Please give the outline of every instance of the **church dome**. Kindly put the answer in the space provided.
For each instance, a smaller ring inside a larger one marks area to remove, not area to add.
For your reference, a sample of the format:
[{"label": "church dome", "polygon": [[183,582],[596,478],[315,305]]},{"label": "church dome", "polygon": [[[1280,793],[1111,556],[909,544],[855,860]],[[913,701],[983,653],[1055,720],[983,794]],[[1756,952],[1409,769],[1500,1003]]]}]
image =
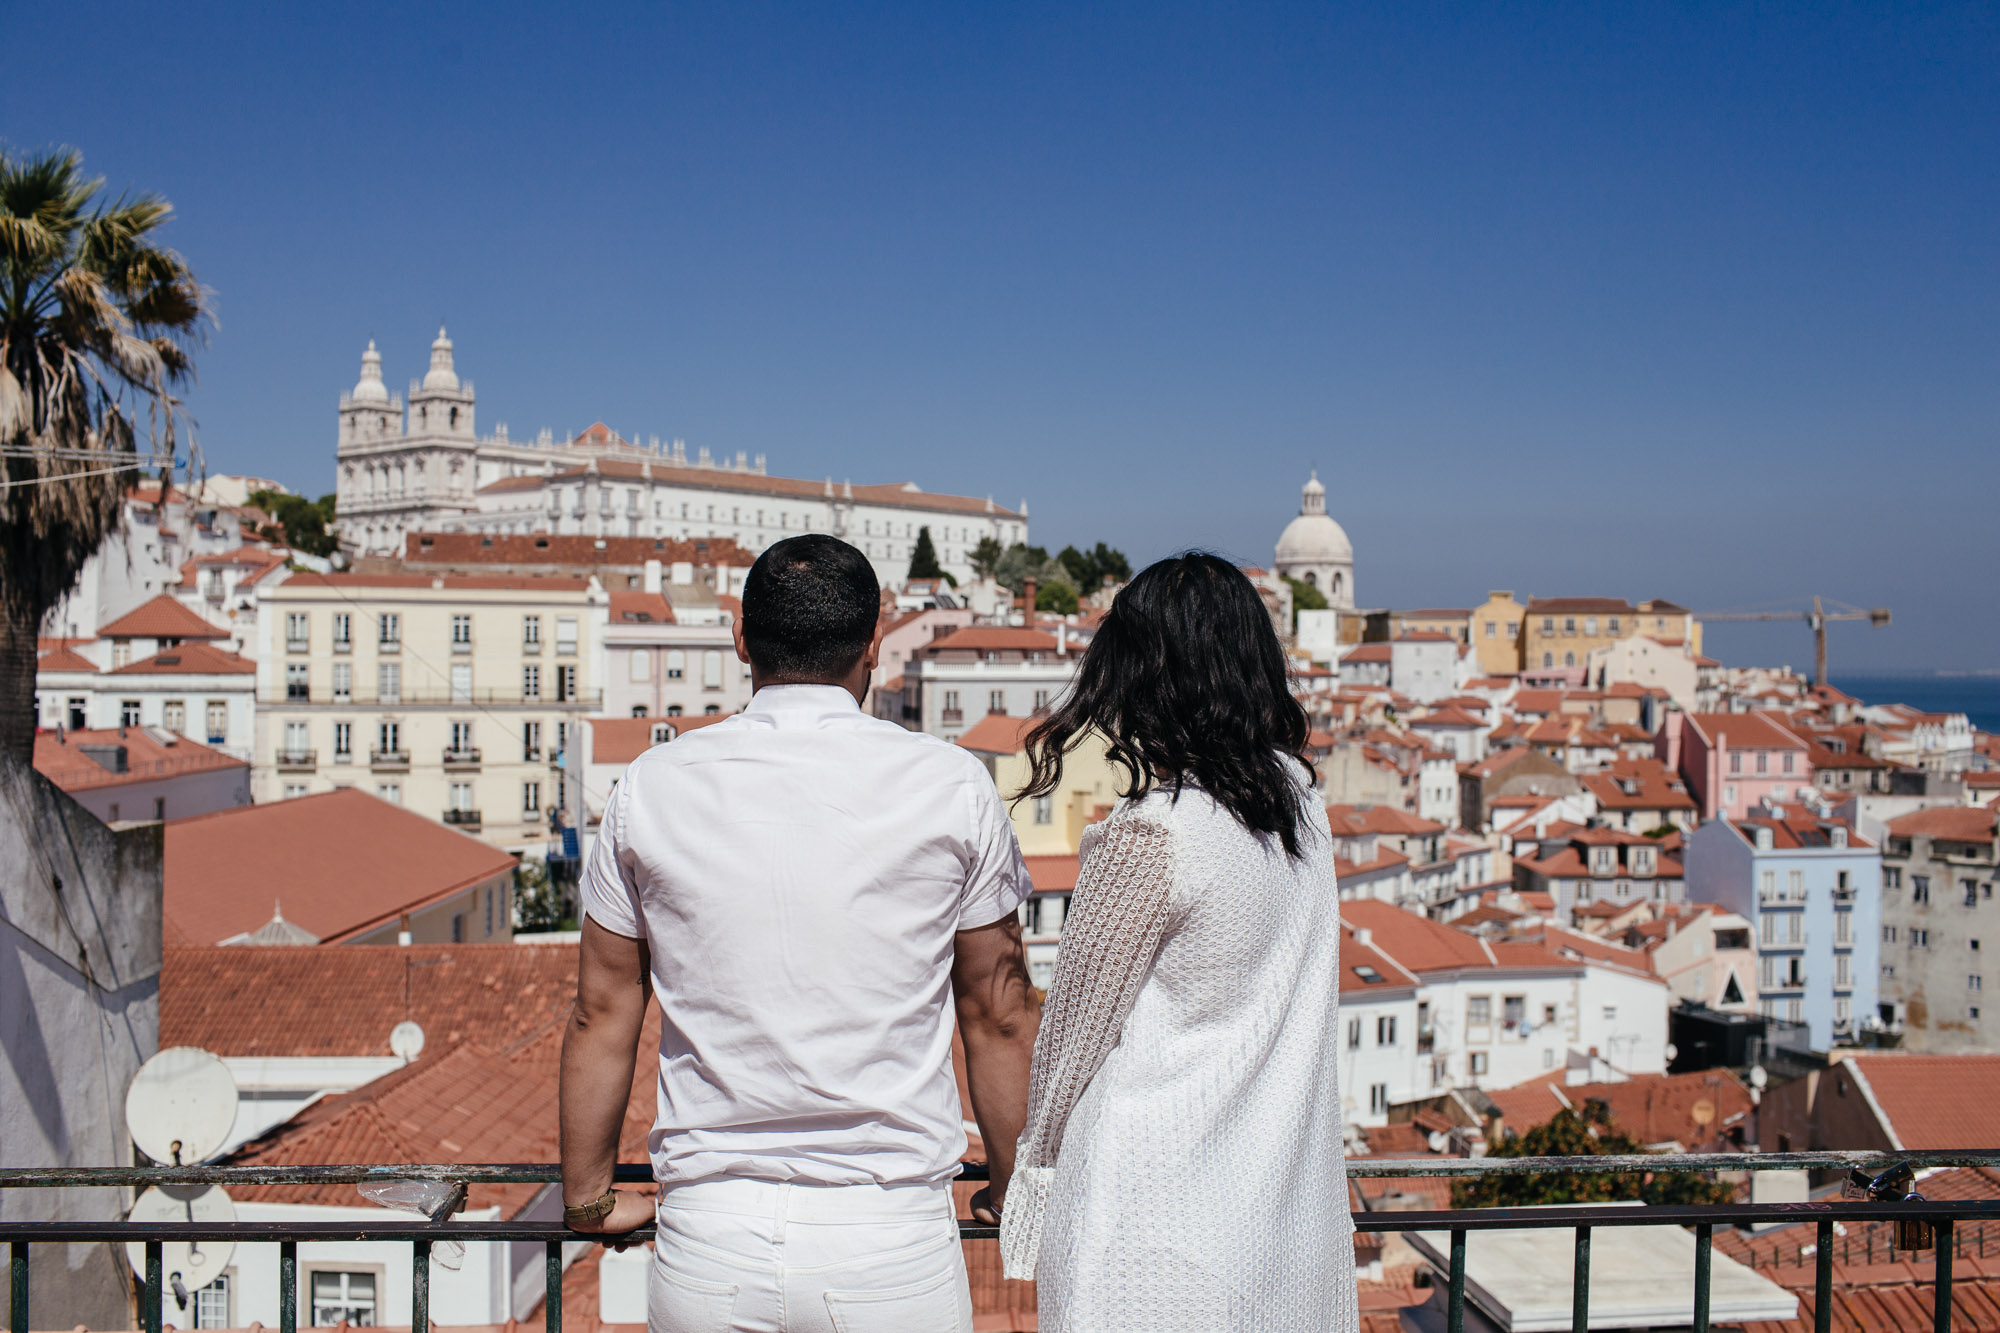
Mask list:
[{"label": "church dome", "polygon": [[1325,513],[1325,487],[1317,481],[1316,472],[1303,487],[1301,513],[1287,525],[1276,544],[1276,561],[1281,571],[1290,566],[1353,562],[1353,551],[1350,540],[1341,525]]},{"label": "church dome", "polygon": [[422,382],[423,388],[427,390],[459,390],[460,382],[453,365],[453,345],[442,325],[438,335],[431,345],[430,366]]},{"label": "church dome", "polygon": [[387,404],[389,397],[382,376],[380,355],[372,338],[363,354],[361,375],[350,396],[353,402]]}]

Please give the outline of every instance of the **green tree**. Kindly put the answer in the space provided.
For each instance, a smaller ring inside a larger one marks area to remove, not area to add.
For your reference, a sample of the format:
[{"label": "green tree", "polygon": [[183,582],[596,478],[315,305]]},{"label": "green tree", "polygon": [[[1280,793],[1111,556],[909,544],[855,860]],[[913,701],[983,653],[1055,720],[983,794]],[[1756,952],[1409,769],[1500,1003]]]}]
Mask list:
[{"label": "green tree", "polygon": [[[1732,1202],[1733,1187],[1689,1173],[1559,1171],[1524,1175],[1489,1175],[1452,1184],[1452,1203],[1455,1208],[1518,1206],[1638,1200],[1649,1204]],[[1489,1148],[1488,1158],[1644,1155],[1644,1148],[1615,1126],[1604,1102],[1592,1099],[1576,1110],[1562,1109],[1551,1120]]]},{"label": "green tree", "polygon": [[996,567],[995,579],[1017,594],[1023,593],[1028,578],[1033,577],[1043,588],[1054,582],[1074,587],[1069,572],[1061,562],[1049,556],[1045,548],[1017,544],[1007,550]]},{"label": "green tree", "polygon": [[1074,614],[1080,605],[1076,589],[1062,582],[1052,582],[1038,586],[1036,598],[1036,610],[1064,615]]},{"label": "green tree", "polygon": [[248,496],[252,504],[273,517],[276,527],[275,537],[294,549],[315,556],[331,556],[339,547],[332,530],[336,499],[335,495],[326,495],[315,501],[283,492],[258,490]]},{"label": "green tree", "polygon": [[993,577],[1005,553],[1004,549],[996,539],[989,535],[980,538],[973,549],[969,562],[976,576],[983,579]]},{"label": "green tree", "polygon": [[46,613],[74,586],[85,562],[119,525],[125,496],[150,458],[169,481],[183,407],[175,391],[193,378],[192,350],[208,325],[207,295],[181,257],[156,243],[155,233],[172,213],[167,201],[148,194],[99,202],[102,181],[84,177],[79,153],[63,150],[19,160],[0,152],[0,481],[0,696],[0,750],[31,763],[36,715],[34,691],[37,632]]},{"label": "green tree", "polygon": [[1302,610],[1322,610],[1328,608],[1328,604],[1322,592],[1315,586],[1287,576],[1285,581],[1292,591],[1294,616],[1296,622],[1296,612]]},{"label": "green tree", "polygon": [[938,558],[928,525],[920,528],[912,554],[908,574],[909,579],[937,579],[945,576],[945,572]]},{"label": "green tree", "polygon": [[1067,545],[1056,558],[1066,571],[1073,586],[1084,593],[1096,592],[1108,582],[1121,584],[1130,581],[1132,573],[1129,562],[1123,553],[1100,541],[1088,553]]},{"label": "green tree", "polygon": [[563,897],[552,884],[544,863],[524,859],[517,864],[514,873],[514,906],[515,928],[517,932],[540,933],[573,929],[576,923],[565,915]]}]

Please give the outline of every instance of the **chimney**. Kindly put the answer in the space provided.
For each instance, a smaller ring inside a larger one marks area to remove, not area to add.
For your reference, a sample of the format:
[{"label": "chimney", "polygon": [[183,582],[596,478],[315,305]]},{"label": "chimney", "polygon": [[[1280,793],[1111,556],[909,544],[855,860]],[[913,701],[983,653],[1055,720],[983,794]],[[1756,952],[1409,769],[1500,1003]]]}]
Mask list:
[{"label": "chimney", "polygon": [[1066,621],[1058,625],[1057,644],[1057,651],[1059,656],[1067,654],[1067,626]]},{"label": "chimney", "polygon": [[1024,615],[1023,624],[1029,627],[1034,626],[1038,589],[1038,582],[1035,576],[1029,575],[1025,581],[1023,596]]},{"label": "chimney", "polygon": [[644,592],[651,594],[658,594],[662,592],[663,582],[662,575],[663,565],[659,559],[649,559],[644,562]]},{"label": "chimney", "polygon": [[1357,927],[1354,932],[1355,942],[1359,947],[1372,947],[1372,929],[1365,927]]},{"label": "chimney", "polygon": [[672,565],[671,581],[677,586],[686,586],[691,585],[695,582],[694,569],[693,563],[688,561],[675,561]]}]

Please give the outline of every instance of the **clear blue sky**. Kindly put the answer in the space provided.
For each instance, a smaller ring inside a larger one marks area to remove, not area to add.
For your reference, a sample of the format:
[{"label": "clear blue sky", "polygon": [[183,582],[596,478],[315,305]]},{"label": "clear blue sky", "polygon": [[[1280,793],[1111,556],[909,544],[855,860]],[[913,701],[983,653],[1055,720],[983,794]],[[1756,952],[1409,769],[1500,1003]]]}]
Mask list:
[{"label": "clear blue sky", "polygon": [[[421,373],[428,339],[447,320],[486,426],[616,429],[768,455],[773,470],[1029,499],[1040,543],[1112,541],[1141,561],[1193,543],[1264,562],[1313,465],[1356,544],[1361,600],[1372,605],[1471,605],[1487,590],[1668,597],[1705,610],[1814,593],[1895,608],[1894,629],[1837,628],[1837,668],[2000,664],[1995,497],[2000,466],[2000,8],[1990,5],[1167,6],[518,6],[419,6],[21,6],[5,20],[15,75],[0,83],[0,134],[14,151],[71,143],[115,186],[164,192],[179,209],[170,237],[215,291],[220,320],[192,400],[212,470],[262,472],[314,493],[331,488],[336,401],[375,336],[392,389]],[[1803,628],[1717,629],[1710,644],[1734,661],[1809,659]]]}]

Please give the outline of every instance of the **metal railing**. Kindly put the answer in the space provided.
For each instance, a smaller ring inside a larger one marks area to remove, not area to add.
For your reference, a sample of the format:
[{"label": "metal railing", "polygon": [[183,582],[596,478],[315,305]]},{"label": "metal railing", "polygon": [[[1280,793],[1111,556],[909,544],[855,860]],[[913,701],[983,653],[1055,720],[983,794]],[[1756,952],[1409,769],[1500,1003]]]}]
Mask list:
[{"label": "metal railing", "polygon": [[[541,1243],[544,1247],[544,1324],[549,1333],[562,1329],[563,1247],[567,1244],[648,1241],[651,1225],[613,1238],[577,1233],[558,1221],[453,1221],[470,1184],[559,1184],[557,1165],[398,1164],[112,1168],[0,1168],[0,1188],[200,1185],[336,1185],[418,1179],[444,1181],[458,1188],[430,1221],[40,1222],[0,1221],[0,1241],[10,1245],[11,1329],[30,1330],[29,1254],[30,1245],[105,1242],[141,1244],[146,1258],[140,1310],[143,1333],[163,1333],[163,1245],[174,1241],[228,1241],[279,1244],[280,1333],[298,1330],[298,1243],[319,1241],[408,1242],[413,1246],[412,1333],[430,1329],[430,1251],[435,1240]],[[1450,1255],[1442,1270],[1447,1330],[1465,1329],[1467,1239],[1470,1231],[1568,1229],[1574,1234],[1571,1329],[1585,1333],[1589,1326],[1592,1236],[1603,1227],[1679,1225],[1695,1232],[1692,1333],[1709,1333],[1714,1234],[1717,1227],[1815,1222],[1813,1322],[1818,1333],[1831,1329],[1835,1226],[1845,1222],[1928,1223],[1934,1230],[1934,1333],[1949,1333],[1955,1260],[1965,1252],[1961,1223],[1989,1224],[2000,1224],[2000,1200],[1884,1202],[1847,1198],[1774,1204],[1502,1207],[1421,1211],[1365,1211],[1352,1215],[1357,1232],[1445,1232]],[[1583,1157],[1348,1159],[1349,1178],[1442,1177],[1451,1179],[1553,1173],[1696,1173],[1806,1170],[1879,1173],[1899,1164],[1915,1169],[2000,1166],[2000,1150],[1947,1151],[1660,1154]],[[649,1167],[623,1164],[613,1174],[618,1183],[651,1182]],[[998,1227],[960,1220],[961,1238],[997,1239]],[[961,1163],[960,1179],[987,1179],[984,1163]]]}]

